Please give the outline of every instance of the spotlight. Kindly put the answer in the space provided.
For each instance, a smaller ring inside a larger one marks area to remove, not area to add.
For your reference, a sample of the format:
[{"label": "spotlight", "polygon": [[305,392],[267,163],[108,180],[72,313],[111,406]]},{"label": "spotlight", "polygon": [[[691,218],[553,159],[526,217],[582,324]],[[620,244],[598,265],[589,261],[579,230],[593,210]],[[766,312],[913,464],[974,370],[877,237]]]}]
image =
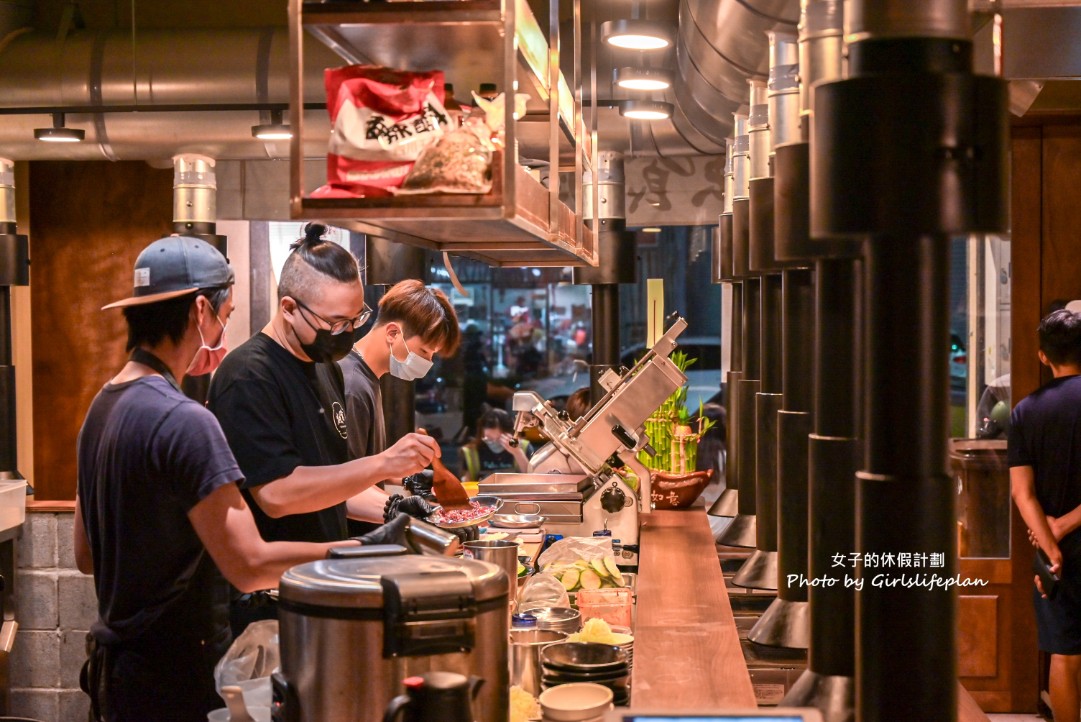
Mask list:
[{"label": "spotlight", "polygon": [[269,113],[269,122],[252,126],[252,134],[255,138],[266,141],[277,141],[288,140],[292,138],[292,132],[290,126],[283,122],[283,113],[279,110],[271,110]]},{"label": "spotlight", "polygon": [[671,33],[669,28],[661,24],[647,20],[635,19],[620,19],[603,22],[601,28],[601,35],[608,44],[621,48],[639,50],[658,50],[667,47],[671,44]]},{"label": "spotlight", "polygon": [[39,128],[34,130],[34,136],[37,140],[45,142],[61,142],[72,143],[81,142],[85,137],[85,130],[69,128],[65,127],[65,118],[64,113],[52,113],[53,126],[49,128]]},{"label": "spotlight", "polygon": [[672,86],[672,74],[668,69],[641,67],[621,67],[615,71],[616,85],[622,88],[630,90],[653,91],[662,91]]},{"label": "spotlight", "polygon": [[623,117],[639,120],[663,120],[671,117],[673,112],[673,105],[667,102],[643,100],[626,100],[618,102],[619,114]]}]

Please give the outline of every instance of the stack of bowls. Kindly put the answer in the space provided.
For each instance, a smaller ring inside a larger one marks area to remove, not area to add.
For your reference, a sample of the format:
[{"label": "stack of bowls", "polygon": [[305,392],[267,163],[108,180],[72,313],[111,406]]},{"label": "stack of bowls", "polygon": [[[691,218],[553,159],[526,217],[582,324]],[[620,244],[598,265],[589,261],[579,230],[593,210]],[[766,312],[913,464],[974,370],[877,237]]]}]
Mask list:
[{"label": "stack of bowls", "polygon": [[542,687],[546,690],[563,685],[575,683],[594,683],[611,689],[614,705],[625,706],[629,703],[630,683],[630,670],[624,649],[611,645],[583,642],[566,642],[549,645],[541,651],[542,675]]},{"label": "stack of bowls", "polygon": [[523,611],[534,615],[537,619],[537,628],[564,632],[568,634],[575,633],[581,629],[581,617],[578,611],[569,607],[535,607]]}]

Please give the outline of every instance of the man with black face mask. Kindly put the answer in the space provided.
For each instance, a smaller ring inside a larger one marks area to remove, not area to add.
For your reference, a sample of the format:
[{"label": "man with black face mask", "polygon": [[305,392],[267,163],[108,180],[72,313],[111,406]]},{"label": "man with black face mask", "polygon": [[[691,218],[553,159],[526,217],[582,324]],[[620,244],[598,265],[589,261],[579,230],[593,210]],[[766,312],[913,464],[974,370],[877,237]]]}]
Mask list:
[{"label": "man with black face mask", "polygon": [[[349,427],[342,375],[336,362],[350,351],[356,330],[371,314],[364,301],[358,266],[352,255],[339,245],[320,239],[325,227],[309,223],[303,239],[294,244],[281,272],[276,313],[264,328],[226,357],[210,385],[208,407],[218,418],[244,476],[242,490],[249,499],[262,537],[267,540],[332,541],[348,538],[346,502],[383,479],[406,477],[424,469],[439,452],[438,443],[423,435],[409,434],[381,453],[351,460],[347,440]],[[253,607],[249,598],[237,598],[231,614],[235,633],[255,619],[275,617],[276,609]],[[400,543],[403,524],[394,521],[365,536],[364,543]],[[388,509],[384,522],[410,510],[407,505]]]}]

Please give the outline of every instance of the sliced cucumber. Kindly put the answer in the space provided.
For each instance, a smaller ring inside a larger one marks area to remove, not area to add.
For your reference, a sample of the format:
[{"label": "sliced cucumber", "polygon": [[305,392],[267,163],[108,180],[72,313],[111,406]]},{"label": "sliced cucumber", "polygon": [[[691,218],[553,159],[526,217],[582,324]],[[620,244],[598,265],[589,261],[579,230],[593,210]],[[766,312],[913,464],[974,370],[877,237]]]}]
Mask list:
[{"label": "sliced cucumber", "polygon": [[601,579],[599,575],[591,569],[582,572],[580,576],[580,581],[582,589],[587,590],[595,590],[601,588]]},{"label": "sliced cucumber", "polygon": [[604,557],[604,564],[610,577],[616,582],[618,586],[622,586],[622,574],[618,567],[612,558],[608,557]]},{"label": "sliced cucumber", "polygon": [[601,559],[595,559],[590,562],[591,569],[596,572],[599,576],[603,578],[608,576],[604,563]]},{"label": "sliced cucumber", "polygon": [[580,577],[579,570],[571,568],[565,571],[560,579],[561,583],[567,591],[573,591],[579,585]]}]

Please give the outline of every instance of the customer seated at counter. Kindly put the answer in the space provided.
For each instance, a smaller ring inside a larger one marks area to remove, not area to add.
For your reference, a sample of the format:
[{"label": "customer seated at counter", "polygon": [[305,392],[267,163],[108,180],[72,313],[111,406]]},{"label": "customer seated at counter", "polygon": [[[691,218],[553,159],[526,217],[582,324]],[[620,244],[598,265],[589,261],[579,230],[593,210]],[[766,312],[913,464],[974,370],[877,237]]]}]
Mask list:
[{"label": "customer seated at counter", "polygon": [[[426,468],[440,452],[435,439],[411,432],[383,452],[352,460],[348,447],[349,418],[341,368],[337,364],[351,349],[355,332],[369,317],[356,259],[346,249],[321,237],[326,227],[308,223],[304,237],[295,243],[282,268],[278,289],[278,306],[269,324],[225,358],[209,389],[209,409],[216,415],[243,474],[241,489],[252,508],[258,528],[265,540],[327,542],[347,539],[347,502],[383,479],[409,476]],[[275,608],[235,594],[230,612],[236,634],[254,620],[277,617]],[[390,523],[359,538],[368,543],[400,543],[404,524]],[[398,500],[389,501],[382,516],[387,521],[414,510]]]},{"label": "customer seated at counter", "polygon": [[506,472],[524,473],[528,466],[528,456],[532,453],[529,443],[523,439],[515,445],[513,433],[513,422],[509,413],[501,409],[489,409],[482,416],[479,422],[475,439],[461,448],[460,453],[462,461],[462,481],[477,481],[486,477],[493,473]]},{"label": "customer seated at counter", "polygon": [[234,308],[232,289],[234,275],[223,255],[203,240],[174,236],[152,242],[136,259],[133,296],[104,307],[122,309],[127,326],[129,359],[93,399],[78,436],[78,481],[73,540],[78,570],[93,575],[99,614],[88,635],[90,654],[82,676],[83,688],[90,696],[94,720],[199,722],[222,703],[214,688],[213,667],[232,641],[224,610],[229,583],[244,591],[276,586],[283,571],[297,564],[325,557],[330,547],[351,543],[264,543],[237,484],[245,480],[214,416],[179,390],[184,376],[210,373],[225,354],[225,327]]}]

